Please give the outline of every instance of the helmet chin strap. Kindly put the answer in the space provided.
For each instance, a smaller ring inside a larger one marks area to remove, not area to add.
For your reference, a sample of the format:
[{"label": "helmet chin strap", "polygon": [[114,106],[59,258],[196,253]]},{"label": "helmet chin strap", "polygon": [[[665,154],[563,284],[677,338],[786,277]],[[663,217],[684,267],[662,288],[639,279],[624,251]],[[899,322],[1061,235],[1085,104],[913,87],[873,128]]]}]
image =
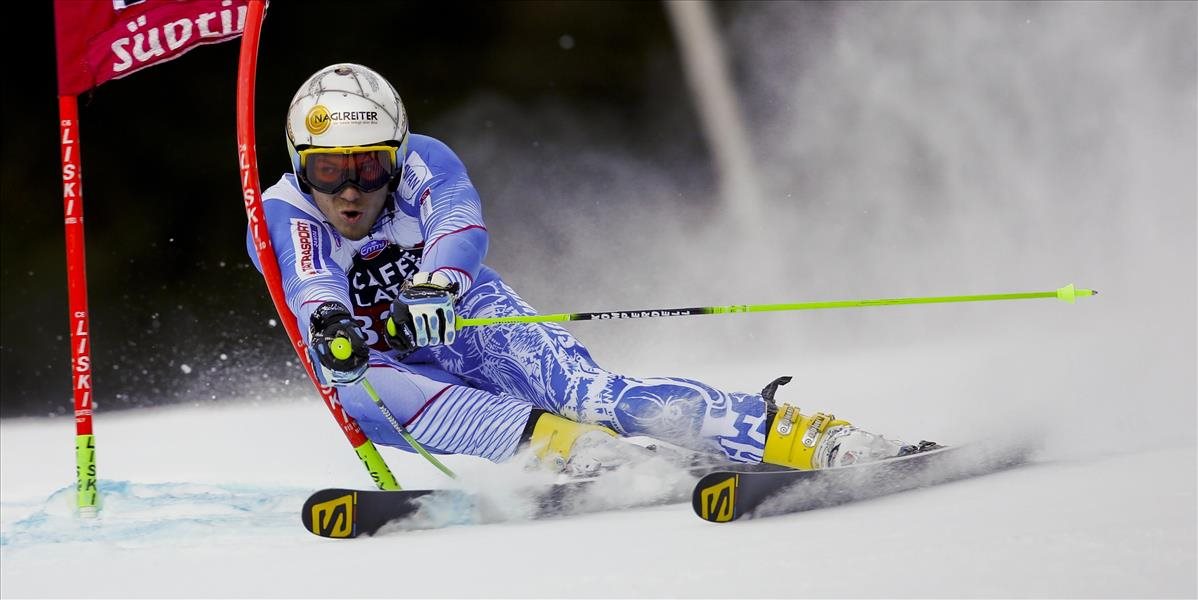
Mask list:
[{"label": "helmet chin strap", "polygon": [[[390,194],[394,194],[398,189],[402,180],[403,171],[404,171],[403,163],[401,163],[399,167],[393,175],[388,184],[388,190]],[[398,160],[402,160],[402,156],[401,158]]]},{"label": "helmet chin strap", "polygon": [[304,194],[311,195],[313,194],[311,187],[307,185],[299,175],[295,173],[296,180],[298,184],[300,189]]},{"label": "helmet chin strap", "polygon": [[398,198],[397,200],[398,189],[402,180],[403,169],[402,164],[388,183],[387,188],[388,192],[384,205],[385,212],[394,213],[398,208]]}]

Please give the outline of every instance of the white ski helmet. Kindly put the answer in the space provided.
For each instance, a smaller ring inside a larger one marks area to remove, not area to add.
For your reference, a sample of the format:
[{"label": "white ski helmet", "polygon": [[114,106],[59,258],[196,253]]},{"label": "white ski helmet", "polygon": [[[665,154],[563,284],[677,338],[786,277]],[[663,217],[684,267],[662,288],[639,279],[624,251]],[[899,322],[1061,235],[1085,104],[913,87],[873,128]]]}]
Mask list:
[{"label": "white ski helmet", "polygon": [[309,192],[300,175],[300,151],[309,147],[335,147],[386,145],[398,147],[397,167],[389,189],[394,192],[401,178],[408,137],[408,121],[405,109],[397,92],[387,80],[372,69],[354,63],[339,63],[323,68],[308,78],[293,97],[287,114],[286,135],[293,168],[305,192]]}]

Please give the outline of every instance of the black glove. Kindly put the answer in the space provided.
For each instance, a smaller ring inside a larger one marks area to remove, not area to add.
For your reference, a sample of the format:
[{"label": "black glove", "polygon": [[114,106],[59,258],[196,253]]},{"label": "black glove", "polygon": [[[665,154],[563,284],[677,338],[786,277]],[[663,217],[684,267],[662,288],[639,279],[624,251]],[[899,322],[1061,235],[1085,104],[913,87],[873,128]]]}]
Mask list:
[{"label": "black glove", "polygon": [[321,366],[325,381],[334,386],[352,385],[360,381],[365,375],[368,367],[369,349],[359,325],[345,306],[338,302],[329,301],[320,305],[310,317],[311,335],[311,347],[315,353]]},{"label": "black glove", "polygon": [[452,283],[443,274],[435,273],[422,273],[416,274],[404,284],[395,300],[391,303],[390,312],[385,324],[385,338],[390,346],[404,356],[421,347],[453,343],[456,335],[456,315],[453,307],[459,287],[456,282]]}]

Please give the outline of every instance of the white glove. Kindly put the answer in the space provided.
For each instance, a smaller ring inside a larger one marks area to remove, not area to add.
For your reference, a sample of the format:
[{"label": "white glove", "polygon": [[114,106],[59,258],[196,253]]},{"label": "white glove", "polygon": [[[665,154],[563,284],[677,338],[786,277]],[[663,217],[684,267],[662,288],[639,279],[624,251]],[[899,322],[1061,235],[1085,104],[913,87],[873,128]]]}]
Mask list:
[{"label": "white glove", "polygon": [[444,274],[437,272],[430,273],[419,272],[403,285],[396,299],[392,302],[390,313],[385,325],[387,340],[390,346],[403,354],[407,354],[421,347],[453,343],[456,335],[456,315],[454,309],[459,284],[451,282]]}]

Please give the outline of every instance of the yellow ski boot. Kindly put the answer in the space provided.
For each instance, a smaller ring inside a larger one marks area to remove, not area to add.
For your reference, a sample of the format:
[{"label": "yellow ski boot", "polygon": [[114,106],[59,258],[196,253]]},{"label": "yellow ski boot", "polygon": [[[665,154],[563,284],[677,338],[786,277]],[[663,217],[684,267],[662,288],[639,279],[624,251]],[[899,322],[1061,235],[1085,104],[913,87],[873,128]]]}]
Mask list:
[{"label": "yellow ski boot", "polygon": [[876,461],[933,449],[940,446],[930,442],[911,445],[862,430],[833,415],[818,412],[811,415],[803,415],[797,407],[789,404],[775,405],[773,398],[778,386],[790,382],[789,376],[774,381],[761,393],[767,402],[770,422],[763,453],[763,462],[805,470],[829,468]]},{"label": "yellow ski boot", "polygon": [[533,453],[532,466],[538,465],[576,477],[594,475],[602,471],[612,469],[635,458],[638,446],[622,441],[616,432],[606,427],[597,425],[578,423],[552,413],[534,409],[525,432],[527,447]]}]

